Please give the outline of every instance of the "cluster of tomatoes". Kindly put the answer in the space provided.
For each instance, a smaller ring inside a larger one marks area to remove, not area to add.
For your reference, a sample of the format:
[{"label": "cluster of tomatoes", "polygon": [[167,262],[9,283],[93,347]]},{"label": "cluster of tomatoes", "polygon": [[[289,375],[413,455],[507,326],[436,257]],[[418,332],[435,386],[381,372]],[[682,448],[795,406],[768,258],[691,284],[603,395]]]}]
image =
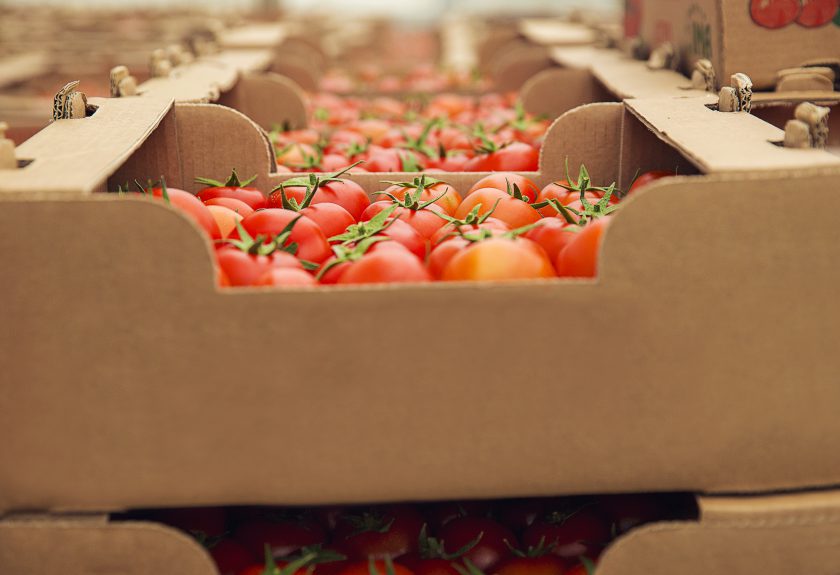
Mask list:
[{"label": "cluster of tomatoes", "polygon": [[697,515],[692,497],[683,495],[664,494],[470,501],[350,507],[283,508],[279,507],[187,508],[148,511],[132,514],[131,518],[162,522],[191,533],[205,545],[223,575],[586,575],[613,539],[640,525],[661,520],[686,519]]},{"label": "cluster of tomatoes", "polygon": [[[219,282],[221,286],[314,286],[320,284],[415,283],[434,281],[484,281],[595,276],[601,236],[619,205],[619,195],[614,186],[594,187],[584,166],[577,177],[552,183],[542,189],[523,175],[501,172],[486,176],[464,193],[444,182],[422,175],[409,182],[391,182],[372,199],[358,183],[342,178],[343,172],[322,176],[313,174],[288,180],[267,194],[238,180],[235,170],[227,182],[199,179],[208,186],[195,194],[161,185],[144,191],[187,212],[215,243]],[[628,193],[652,180],[670,174],[659,172],[642,175]]]},{"label": "cluster of tomatoes", "polygon": [[303,130],[271,131],[279,170],[289,172],[334,172],[362,160],[364,164],[353,169],[357,172],[416,172],[427,170],[455,172],[514,171],[537,171],[541,143],[549,123],[525,112],[514,95],[489,94],[481,96],[469,96],[447,93],[431,96],[426,103],[411,102],[385,97],[371,99],[344,97],[327,93],[313,95],[310,103],[312,111],[309,127]]}]

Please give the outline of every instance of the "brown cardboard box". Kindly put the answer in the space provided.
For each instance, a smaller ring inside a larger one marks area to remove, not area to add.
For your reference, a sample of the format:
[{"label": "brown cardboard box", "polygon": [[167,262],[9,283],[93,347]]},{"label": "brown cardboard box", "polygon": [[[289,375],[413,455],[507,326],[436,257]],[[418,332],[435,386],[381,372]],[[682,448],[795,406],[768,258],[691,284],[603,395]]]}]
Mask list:
[{"label": "brown cardboard box", "polygon": [[[629,201],[606,236],[598,280],[273,291],[260,289],[221,290],[215,286],[209,247],[189,220],[163,204],[96,193],[132,179],[165,175],[170,185],[195,190],[194,175],[222,176],[233,165],[266,190],[280,181],[263,134],[250,119],[229,108],[146,97],[91,101],[99,108],[87,119],[58,121],[19,148],[18,158],[32,162],[0,179],[0,256],[4,270],[25,270],[2,284],[1,364],[0,433],[7,439],[0,454],[0,511],[44,513],[28,521],[11,515],[0,522],[0,573],[87,572],[214,573],[205,552],[182,535],[157,525],[109,523],[97,514],[134,507],[215,504],[293,504],[629,491],[758,492],[837,485],[840,465],[834,457],[839,364],[831,332],[840,319],[834,291],[840,244],[835,218],[840,157],[824,151],[779,149],[780,130],[751,115],[716,113],[704,98],[600,104],[579,108],[556,120],[544,147],[539,184],[561,177],[563,161],[586,162],[595,178],[627,185],[636,169],[679,168],[686,176],[656,185]],[[831,572],[838,562],[839,495],[817,492],[766,498],[701,498],[701,522],[652,525],[620,540],[605,556],[599,573],[710,573],[724,564],[730,573]],[[436,348],[436,361],[408,361],[400,354],[367,354],[385,321],[390,342],[440,341],[442,336],[459,345]],[[566,369],[551,358],[578,344],[593,353],[584,370]],[[821,209],[803,221],[790,217],[791,197],[803,189]],[[276,342],[294,354],[261,354],[251,362],[254,342]],[[452,175],[452,184],[464,190],[482,174]],[[382,175],[357,176],[371,192]],[[519,334],[514,353],[503,334]],[[696,136],[698,123],[709,134],[706,142]]]},{"label": "brown cardboard box", "polygon": [[[757,88],[770,90],[776,85],[777,73],[783,69],[819,63],[840,64],[840,17],[834,0],[811,0],[802,3],[795,0],[640,0],[641,22],[640,36],[647,45],[653,48],[670,41],[678,51],[683,70],[690,70],[697,58],[708,58],[714,65],[719,83],[726,86],[732,74],[742,72],[751,77]],[[798,19],[783,25],[785,12],[790,12],[791,20],[799,14]],[[824,19],[818,19],[819,12],[828,14]]]}]

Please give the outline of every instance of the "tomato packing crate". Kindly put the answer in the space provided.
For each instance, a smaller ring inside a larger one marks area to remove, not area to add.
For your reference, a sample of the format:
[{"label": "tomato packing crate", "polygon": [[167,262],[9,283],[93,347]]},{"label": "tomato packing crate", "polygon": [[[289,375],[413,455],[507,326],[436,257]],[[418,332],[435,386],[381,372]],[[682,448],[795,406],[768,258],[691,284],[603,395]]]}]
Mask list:
[{"label": "tomato packing crate", "polygon": [[[550,128],[534,178],[540,186],[565,176],[564,166],[585,163],[599,183],[627,186],[637,170],[669,169],[684,175],[653,185],[628,201],[605,236],[597,279],[274,291],[267,289],[228,290],[215,286],[211,247],[192,221],[164,203],[104,193],[130,180],[164,177],[170,185],[196,192],[195,176],[224,177],[234,166],[265,193],[283,180],[263,131],[246,116],[227,107],[148,96],[90,100],[86,118],[58,120],[17,149],[18,169],[5,170],[0,187],[3,268],[21,272],[23,281],[3,283],[6,306],[0,347],[5,371],[0,511],[0,564],[4,573],[119,571],[133,573],[215,573],[200,544],[160,524],[109,522],[108,513],[152,506],[347,503],[652,491],[698,492],[699,520],[657,524],[633,532],[608,550],[597,573],[707,573],[722,564],[735,573],[789,573],[795,565],[820,574],[839,561],[840,495],[826,488],[840,483],[840,463],[824,454],[834,452],[838,364],[830,335],[840,319],[834,296],[840,243],[833,215],[840,170],[835,130],[826,150],[784,148],[784,130],[752,114],[719,112],[714,95],[592,104],[565,113]],[[379,354],[377,369],[360,371],[374,335],[386,329],[390,342],[447,340],[433,361],[406,361],[404,354]],[[791,198],[803,188],[820,208],[805,224],[790,215]],[[585,368],[556,364],[558,349],[583,345]],[[786,101],[765,104],[767,118],[779,124],[795,113]],[[445,174],[450,185],[466,191],[483,173]],[[252,354],[254,342],[278,342],[294,354]],[[383,174],[350,175],[371,194],[379,189]],[[497,346],[499,334],[517,334],[504,358]]]}]

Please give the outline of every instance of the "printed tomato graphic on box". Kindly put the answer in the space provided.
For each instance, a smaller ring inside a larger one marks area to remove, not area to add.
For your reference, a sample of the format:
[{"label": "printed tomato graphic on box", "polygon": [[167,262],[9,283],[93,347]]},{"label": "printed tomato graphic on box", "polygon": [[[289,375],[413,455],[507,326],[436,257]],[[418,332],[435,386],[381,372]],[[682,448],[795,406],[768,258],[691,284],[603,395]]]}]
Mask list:
[{"label": "printed tomato graphic on box", "polygon": [[750,14],[754,22],[760,26],[770,29],[780,29],[794,23],[804,27],[811,28],[821,27],[834,21],[835,24],[840,25],[840,0],[749,0]]}]

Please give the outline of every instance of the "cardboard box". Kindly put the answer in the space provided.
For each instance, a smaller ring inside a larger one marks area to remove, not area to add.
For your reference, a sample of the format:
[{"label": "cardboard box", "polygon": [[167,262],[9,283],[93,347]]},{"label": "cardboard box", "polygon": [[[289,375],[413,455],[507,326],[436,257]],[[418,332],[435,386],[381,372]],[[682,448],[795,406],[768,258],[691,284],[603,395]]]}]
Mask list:
[{"label": "cardboard box", "polygon": [[816,64],[840,64],[840,17],[836,17],[836,2],[780,0],[640,0],[638,8],[641,13],[640,37],[652,49],[666,42],[671,42],[678,51],[681,67],[685,71],[690,70],[697,58],[706,58],[712,61],[720,85],[727,85],[731,75],[739,72],[749,75],[758,89],[772,90],[776,84],[778,72],[784,69]]}]

